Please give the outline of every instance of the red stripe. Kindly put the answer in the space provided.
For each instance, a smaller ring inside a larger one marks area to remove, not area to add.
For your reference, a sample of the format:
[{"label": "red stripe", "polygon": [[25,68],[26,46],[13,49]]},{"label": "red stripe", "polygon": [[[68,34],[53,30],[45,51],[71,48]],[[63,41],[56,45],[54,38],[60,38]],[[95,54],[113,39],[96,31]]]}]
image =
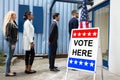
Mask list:
[{"label": "red stripe", "polygon": [[83,25],[81,21],[80,24],[80,28],[83,28]]},{"label": "red stripe", "polygon": [[[98,36],[98,29],[86,29],[88,30],[82,29],[84,30],[73,30],[72,34],[72,38],[97,38]],[[88,34],[90,31],[91,35],[89,37]],[[93,33],[96,32],[96,35],[94,37]],[[81,35],[80,36],[77,34],[81,33]],[[83,34],[83,33],[86,33],[84,37]],[[75,37],[74,34],[74,33],[76,33]]]},{"label": "red stripe", "polygon": [[89,28],[90,26],[89,27],[89,22],[87,21],[85,21],[85,23],[84,25],[83,23],[84,22],[80,22],[80,26],[78,27],[82,28],[84,27],[82,26],[85,25],[85,28]]},{"label": "red stripe", "polygon": [[89,23],[90,22],[86,21],[86,28],[89,28]]}]

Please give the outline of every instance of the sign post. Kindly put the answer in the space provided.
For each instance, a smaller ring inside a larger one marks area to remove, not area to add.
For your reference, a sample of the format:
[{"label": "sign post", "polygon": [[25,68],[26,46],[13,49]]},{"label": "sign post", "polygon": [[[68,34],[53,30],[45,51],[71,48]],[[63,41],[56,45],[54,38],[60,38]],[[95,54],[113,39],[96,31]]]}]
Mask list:
[{"label": "sign post", "polygon": [[72,32],[70,44],[69,50],[67,67],[66,76],[66,80],[67,80],[68,73],[68,69],[72,69],[85,71],[89,72],[94,73],[94,80],[95,80],[96,71],[97,63],[97,58],[98,48],[99,32],[99,28],[89,28],[85,29],[76,29],[72,30]]}]

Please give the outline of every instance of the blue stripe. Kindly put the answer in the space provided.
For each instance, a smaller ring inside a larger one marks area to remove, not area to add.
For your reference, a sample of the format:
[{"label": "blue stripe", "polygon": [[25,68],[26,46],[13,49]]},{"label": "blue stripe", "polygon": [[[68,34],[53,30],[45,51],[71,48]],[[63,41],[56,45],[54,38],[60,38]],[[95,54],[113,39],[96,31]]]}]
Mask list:
[{"label": "blue stripe", "polygon": [[[82,59],[76,58],[69,58],[68,65],[69,68],[71,68],[83,70],[92,71],[92,72],[95,71],[95,65],[95,60]],[[81,66],[80,64],[80,60],[81,61],[83,62]],[[92,66],[91,67],[90,63],[93,63],[94,65]],[[85,62],[89,63],[88,64],[86,67]],[[71,59],[73,61],[74,62],[70,63]],[[75,64],[75,61],[77,61],[77,64]]]}]

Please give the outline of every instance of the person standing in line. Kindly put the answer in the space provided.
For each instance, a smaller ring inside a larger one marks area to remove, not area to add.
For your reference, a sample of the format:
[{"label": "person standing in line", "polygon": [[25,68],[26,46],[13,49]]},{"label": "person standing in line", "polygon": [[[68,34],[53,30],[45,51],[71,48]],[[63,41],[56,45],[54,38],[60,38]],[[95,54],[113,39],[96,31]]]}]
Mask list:
[{"label": "person standing in line", "polygon": [[25,12],[24,17],[25,22],[24,22],[23,37],[23,49],[26,51],[25,56],[25,62],[26,68],[25,69],[25,73],[28,74],[36,73],[36,71],[31,69],[33,64],[35,55],[34,46],[34,27],[31,22],[32,19],[33,21],[33,16],[31,12],[27,11],[29,12]]},{"label": "person standing in line", "polygon": [[[78,29],[79,23],[78,19],[76,18],[79,18],[79,12],[78,14],[77,10],[73,10],[72,13],[72,18],[69,22],[69,38],[71,38],[71,33],[72,29]],[[75,71],[77,70],[73,69],[71,70]]]},{"label": "person standing in line", "polygon": [[15,46],[18,39],[18,24],[17,26],[15,19],[16,21],[16,13],[13,11],[9,11],[5,16],[3,26],[3,31],[4,35],[9,47],[9,52],[7,53],[6,64],[6,69],[5,76],[11,76],[9,77],[16,76],[16,72],[11,72],[11,71],[10,67],[12,58],[15,50]]},{"label": "person standing in line", "polygon": [[78,14],[77,10],[73,10],[72,13],[72,18],[69,22],[69,34],[71,37],[71,33],[72,29],[78,29],[79,23],[78,19],[76,18],[79,18],[79,14]]},{"label": "person standing in line", "polygon": [[59,13],[54,13],[53,17],[53,21],[51,25],[50,30],[49,43],[49,67],[50,71],[52,71],[56,72],[61,70],[58,70],[58,67],[55,66],[55,60],[57,48],[58,43],[57,45],[58,35],[58,25],[57,24],[59,20]]}]

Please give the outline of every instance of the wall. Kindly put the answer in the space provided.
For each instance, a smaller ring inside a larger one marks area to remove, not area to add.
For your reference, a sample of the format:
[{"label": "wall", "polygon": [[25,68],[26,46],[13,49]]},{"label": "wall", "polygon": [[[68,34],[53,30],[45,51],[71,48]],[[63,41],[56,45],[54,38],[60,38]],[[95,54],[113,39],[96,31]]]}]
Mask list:
[{"label": "wall", "polygon": [[[110,27],[109,32],[108,32],[110,37],[109,40],[109,62],[108,60],[109,64],[109,71],[111,71],[113,73],[120,75],[120,67],[119,69],[120,65],[120,61],[119,63],[120,59],[120,47],[119,49],[120,45],[120,34],[119,36],[120,32],[119,29],[120,31],[120,11],[118,9],[120,1],[118,0],[110,0],[110,25],[109,23]],[[102,2],[103,1],[105,0],[94,0],[95,4],[94,6]],[[89,8],[91,8],[90,5]]]},{"label": "wall", "polygon": [[88,6],[88,9],[92,8],[97,5],[106,0],[92,0],[94,1],[94,5],[92,6]]},{"label": "wall", "polygon": [[118,0],[110,0],[110,39],[109,54],[109,70],[112,72],[120,75],[120,61],[119,63],[120,59],[120,10],[119,12],[118,7],[120,6],[119,2],[120,4],[120,1]]},{"label": "wall", "polygon": [[108,49],[108,12],[109,14],[108,10],[109,11],[108,7],[108,6],[95,11],[95,27],[99,27],[100,29],[100,33],[102,48],[102,53],[106,53],[106,52]]},{"label": "wall", "polygon": [[104,0],[94,0],[94,5],[96,5],[102,2],[102,1],[106,1]]},{"label": "wall", "polygon": [[[29,5],[30,7],[30,9],[32,12],[33,6],[42,6],[43,8],[44,13],[43,30],[43,34],[35,34],[35,39],[34,41],[35,45],[35,49],[36,55],[43,54],[48,54],[48,44],[49,28],[49,9],[52,2],[52,0],[0,0],[0,9],[1,7],[0,12],[0,50],[1,50],[6,53],[8,52],[7,42],[4,40],[2,32],[2,25],[4,17],[5,14],[10,10],[14,10],[16,13],[18,17],[18,8],[19,4]],[[69,42],[68,25],[68,21],[70,20],[71,16],[71,12],[72,10],[77,8],[75,4],[67,3],[61,3],[57,2],[54,7],[53,12],[53,13],[56,12],[60,12],[60,15],[61,19],[60,17],[59,28],[59,36],[58,45],[58,49],[57,53],[60,54],[67,53],[68,49]],[[15,55],[16,54],[20,55],[25,53],[24,52],[22,48],[22,33],[19,33],[19,40],[16,45]],[[17,23],[18,23],[18,18],[16,19]]]},{"label": "wall", "polygon": [[69,40],[68,25],[69,21],[72,16],[71,14],[71,10],[76,9],[77,9],[77,5],[65,3],[57,2],[55,5],[53,12],[60,12],[60,19],[59,23],[58,23],[60,27],[59,28],[59,34],[58,43],[59,41],[58,46],[58,52],[61,53],[66,53],[68,50],[69,44]]},{"label": "wall", "polygon": [[[100,36],[101,34],[102,49],[102,53],[106,53],[106,52],[108,49],[108,18],[109,14],[108,16],[109,10],[109,6],[108,6],[101,8],[95,11],[94,14],[95,15],[92,15],[92,11],[90,12],[89,13],[90,20],[92,20],[92,16],[94,16],[94,26],[91,27],[99,27],[100,29],[100,33],[101,31]],[[87,6],[89,11],[90,7],[91,8],[93,8],[104,1],[106,0],[94,0],[94,5],[91,7],[92,6]]]}]

